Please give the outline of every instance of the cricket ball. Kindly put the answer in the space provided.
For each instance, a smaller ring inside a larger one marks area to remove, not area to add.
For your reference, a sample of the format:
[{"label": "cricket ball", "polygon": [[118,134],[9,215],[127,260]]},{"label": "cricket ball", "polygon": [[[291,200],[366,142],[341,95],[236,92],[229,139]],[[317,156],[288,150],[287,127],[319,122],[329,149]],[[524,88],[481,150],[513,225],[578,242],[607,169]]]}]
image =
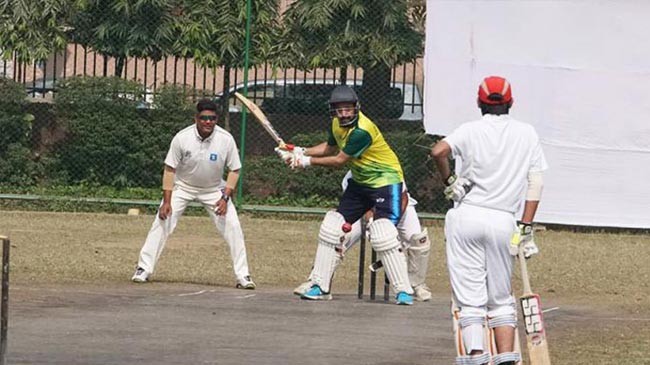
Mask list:
[{"label": "cricket ball", "polygon": [[346,233],[350,232],[352,228],[352,225],[349,223],[347,222],[342,225],[342,231]]}]

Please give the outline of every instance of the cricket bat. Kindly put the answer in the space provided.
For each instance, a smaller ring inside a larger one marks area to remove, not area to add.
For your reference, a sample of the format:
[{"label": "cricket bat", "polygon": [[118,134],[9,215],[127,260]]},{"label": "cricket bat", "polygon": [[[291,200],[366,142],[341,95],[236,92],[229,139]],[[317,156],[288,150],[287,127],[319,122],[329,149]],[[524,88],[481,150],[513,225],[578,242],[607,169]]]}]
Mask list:
[{"label": "cricket bat", "polygon": [[520,247],[519,256],[518,254],[523,284],[523,293],[520,299],[525,328],[530,365],[549,365],[551,364],[544,325],[541,301],[539,295],[532,292],[528,274],[526,259],[523,253],[523,247]]},{"label": "cricket bat", "polygon": [[280,148],[287,150],[291,150],[293,147],[293,145],[287,145],[280,136],[278,132],[274,128],[268,119],[259,107],[252,101],[241,94],[235,91],[235,97],[241,101],[244,106],[251,112],[257,121],[261,124],[264,129],[276,142]]}]

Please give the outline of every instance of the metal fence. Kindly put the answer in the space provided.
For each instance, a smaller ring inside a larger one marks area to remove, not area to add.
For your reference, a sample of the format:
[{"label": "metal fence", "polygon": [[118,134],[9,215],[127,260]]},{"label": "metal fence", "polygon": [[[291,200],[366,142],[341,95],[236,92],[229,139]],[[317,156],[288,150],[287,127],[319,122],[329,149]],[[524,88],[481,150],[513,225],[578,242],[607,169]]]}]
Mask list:
[{"label": "metal fence", "polygon": [[0,76],[5,75],[4,82],[0,82],[0,95],[10,95],[19,86],[28,99],[7,97],[0,99],[0,129],[6,136],[0,143],[0,198],[92,200],[132,203],[136,200],[155,201],[160,195],[160,178],[163,159],[174,133],[192,122],[193,103],[205,96],[223,102],[227,111],[220,122],[239,142],[244,155],[243,184],[240,191],[241,203],[250,208],[280,210],[290,207],[307,212],[311,209],[333,207],[341,193],[340,183],[346,171],[318,168],[294,173],[285,168],[273,152],[274,141],[252,120],[242,129],[241,106],[231,94],[246,87],[249,96],[262,108],[284,139],[306,147],[324,141],[330,121],[326,106],[329,94],[336,84],[345,83],[357,89],[362,100],[362,110],[372,117],[400,158],[411,195],[419,201],[419,212],[443,213],[449,205],[441,198],[442,187],[428,158],[428,149],[434,138],[424,134],[422,126],[422,59],[418,58],[389,67],[384,88],[368,91],[369,69],[358,66],[308,68],[275,66],[272,62],[259,63],[246,71],[241,67],[207,67],[193,57],[167,56],[157,60],[147,57],[115,57],[72,41],[61,51],[40,62],[23,62],[19,54],[0,62]]},{"label": "metal fence", "polygon": [[[51,101],[57,89],[67,79],[78,76],[95,77],[108,77],[115,76],[142,84],[144,88],[144,100],[151,103],[156,92],[162,85],[179,85],[191,91],[192,97],[220,97],[226,88],[232,92],[243,89],[243,69],[230,70],[228,78],[224,77],[224,68],[209,68],[198,65],[191,58],[169,57],[156,61],[146,58],[130,58],[126,60],[120,73],[116,75],[117,58],[103,55],[79,44],[69,44],[64,51],[53,54],[48,60],[30,63],[18,61],[16,55],[7,60],[0,61],[0,75],[11,79],[23,85],[32,102]],[[248,86],[272,86],[284,97],[290,96],[305,99],[306,95],[295,95],[295,91],[285,85],[311,84],[316,85],[340,83],[342,73],[341,69],[314,69],[305,72],[294,69],[279,69],[266,64],[249,70]],[[422,99],[421,92],[423,84],[422,59],[420,58],[408,63],[393,67],[391,71],[391,87],[401,92],[403,111],[402,120],[420,121],[422,117]],[[349,67],[345,71],[345,80],[354,85],[361,85],[363,78],[363,70]],[[266,97],[258,91],[252,95],[256,102]],[[228,88],[225,83],[227,79],[231,83]]]}]

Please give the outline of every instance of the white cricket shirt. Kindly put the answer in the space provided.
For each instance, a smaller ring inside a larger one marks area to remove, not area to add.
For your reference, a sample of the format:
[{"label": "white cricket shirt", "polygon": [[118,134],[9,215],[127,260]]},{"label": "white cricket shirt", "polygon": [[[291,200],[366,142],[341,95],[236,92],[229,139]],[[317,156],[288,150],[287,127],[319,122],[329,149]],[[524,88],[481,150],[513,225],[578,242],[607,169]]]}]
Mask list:
[{"label": "white cricket shirt", "polygon": [[494,115],[486,114],[479,120],[462,124],[448,136],[444,140],[450,145],[453,158],[462,162],[456,168],[457,176],[467,178],[474,183],[472,190],[463,198],[462,203],[470,204],[515,213],[519,210],[525,198],[525,194],[528,184],[528,172],[540,172],[548,168],[537,133],[531,125],[518,121],[507,115]]},{"label": "white cricket shirt", "polygon": [[224,169],[227,165],[229,171],[241,169],[241,163],[235,141],[231,134],[216,125],[213,132],[207,139],[202,139],[194,124],[178,132],[174,137],[164,163],[175,169],[175,183],[188,190],[216,190],[225,187],[224,174]]}]

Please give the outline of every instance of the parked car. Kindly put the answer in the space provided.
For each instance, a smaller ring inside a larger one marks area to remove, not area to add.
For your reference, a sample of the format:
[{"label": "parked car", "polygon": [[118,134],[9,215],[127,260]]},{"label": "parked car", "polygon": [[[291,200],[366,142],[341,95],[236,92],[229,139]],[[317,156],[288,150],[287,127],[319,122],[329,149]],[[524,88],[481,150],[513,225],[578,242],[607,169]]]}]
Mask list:
[{"label": "parked car", "polygon": [[[252,80],[248,82],[248,98],[256,102],[266,113],[300,114],[305,115],[321,115],[328,112],[328,100],[331,92],[338,83],[330,79],[273,79],[269,80]],[[385,97],[385,103],[388,117],[406,121],[421,121],[423,117],[422,108],[422,99],[419,90],[415,84],[396,82],[391,84],[390,92]],[[234,112],[241,112],[241,105],[231,97],[229,111]],[[242,93],[245,84],[241,83],[229,90],[231,94],[236,91]],[[350,80],[347,84],[359,91],[362,83],[359,79],[356,83]],[[221,98],[223,94],[217,94],[217,99]]]},{"label": "parked car", "polygon": [[[66,79],[46,79],[45,82],[42,78],[35,81],[25,83],[25,89],[28,97],[31,97],[35,99],[52,99],[57,87],[65,83]],[[150,109],[153,104],[154,94],[152,90],[146,87],[143,91],[143,99],[139,101],[137,108],[140,109]],[[135,100],[136,96],[129,93],[118,93],[118,97],[130,100]]]}]

